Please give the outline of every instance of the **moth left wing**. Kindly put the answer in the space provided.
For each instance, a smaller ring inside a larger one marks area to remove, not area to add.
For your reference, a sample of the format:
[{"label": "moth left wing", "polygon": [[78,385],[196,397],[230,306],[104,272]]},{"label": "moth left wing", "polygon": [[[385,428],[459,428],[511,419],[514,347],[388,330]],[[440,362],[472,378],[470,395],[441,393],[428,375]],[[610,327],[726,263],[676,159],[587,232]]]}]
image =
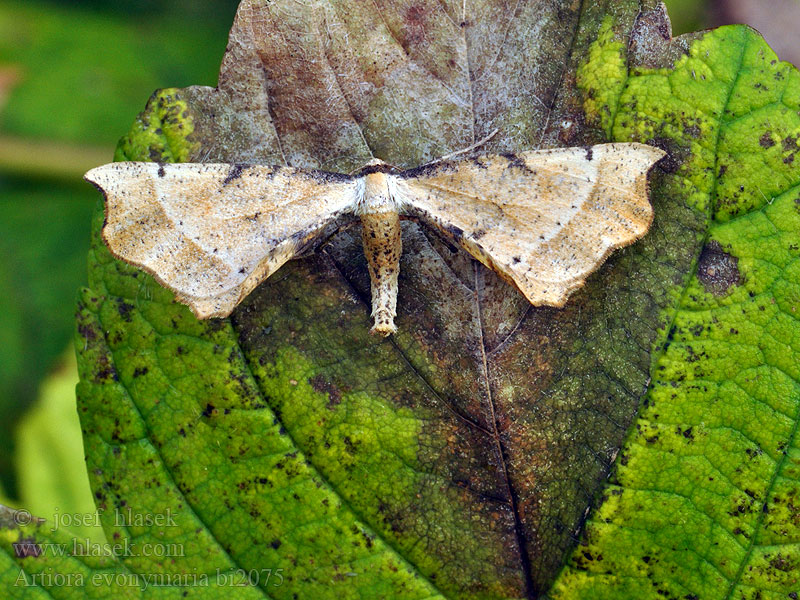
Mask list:
[{"label": "moth left wing", "polygon": [[487,266],[515,285],[533,305],[563,306],[571,292],[583,285],[587,276],[602,264],[614,249],[630,244],[646,233],[652,220],[652,210],[648,199],[647,172],[664,154],[662,150],[638,143],[616,143],[583,148],[568,148],[525,152],[515,155],[483,155],[469,160],[443,161],[390,176],[390,192],[404,207],[404,212],[438,228]]},{"label": "moth left wing", "polygon": [[175,292],[178,300],[188,305],[198,318],[225,317],[255,287],[343,216],[353,211],[359,194],[363,194],[363,181],[345,175],[283,167],[191,163],[171,164],[120,162],[105,165],[89,171],[84,177],[102,191],[106,198],[106,218],[103,230],[103,238],[114,255],[149,272],[161,283]]}]

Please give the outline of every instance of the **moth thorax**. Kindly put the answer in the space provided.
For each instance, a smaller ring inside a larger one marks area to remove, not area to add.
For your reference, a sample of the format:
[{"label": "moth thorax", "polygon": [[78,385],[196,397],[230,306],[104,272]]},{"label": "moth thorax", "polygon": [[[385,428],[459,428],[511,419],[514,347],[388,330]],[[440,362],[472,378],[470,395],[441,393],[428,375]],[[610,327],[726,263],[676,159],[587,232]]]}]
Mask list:
[{"label": "moth thorax", "polygon": [[357,212],[361,214],[374,214],[392,212],[398,212],[397,204],[392,197],[389,190],[388,179],[384,173],[371,173],[365,176],[364,187],[364,195]]}]

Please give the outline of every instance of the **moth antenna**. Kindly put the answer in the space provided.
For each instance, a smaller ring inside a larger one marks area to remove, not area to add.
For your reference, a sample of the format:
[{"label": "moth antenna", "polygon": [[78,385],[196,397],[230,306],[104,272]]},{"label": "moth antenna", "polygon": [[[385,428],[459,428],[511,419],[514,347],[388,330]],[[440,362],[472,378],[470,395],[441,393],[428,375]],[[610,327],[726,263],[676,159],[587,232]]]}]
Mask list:
[{"label": "moth antenna", "polygon": [[496,128],[482,139],[468,147],[451,153],[433,161],[432,164],[448,160],[462,154],[468,153],[478,148],[486,143],[499,132],[499,128]]}]

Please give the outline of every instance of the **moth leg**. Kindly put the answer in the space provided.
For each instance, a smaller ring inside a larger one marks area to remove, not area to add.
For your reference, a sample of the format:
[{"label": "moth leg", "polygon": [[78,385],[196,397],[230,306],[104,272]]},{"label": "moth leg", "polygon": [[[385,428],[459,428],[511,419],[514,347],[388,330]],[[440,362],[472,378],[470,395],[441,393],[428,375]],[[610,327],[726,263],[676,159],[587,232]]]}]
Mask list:
[{"label": "moth leg", "polygon": [[399,263],[402,250],[401,232],[399,214],[394,211],[361,215],[363,248],[367,260],[371,282],[372,314],[374,324],[370,332],[384,336],[395,333],[397,329],[394,323],[397,302]]}]

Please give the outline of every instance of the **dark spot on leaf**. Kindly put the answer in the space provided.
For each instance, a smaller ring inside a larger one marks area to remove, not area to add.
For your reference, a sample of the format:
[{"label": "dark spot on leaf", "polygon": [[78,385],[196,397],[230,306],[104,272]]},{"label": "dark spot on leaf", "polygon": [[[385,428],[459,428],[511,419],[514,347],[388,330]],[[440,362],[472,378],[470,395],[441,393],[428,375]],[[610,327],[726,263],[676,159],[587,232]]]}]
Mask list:
[{"label": "dark spot on leaf", "polygon": [[216,408],[213,404],[209,403],[207,403],[207,404],[203,411],[202,412],[202,416],[207,417],[207,418],[216,415],[218,412]]},{"label": "dark spot on leaf", "polygon": [[770,131],[766,131],[759,139],[759,144],[764,148],[769,148],[775,145],[775,141],[772,139]]},{"label": "dark spot on leaf", "polygon": [[97,332],[93,326],[85,324],[80,324],[78,327],[78,331],[81,336],[88,341],[94,341],[97,336]]},{"label": "dark spot on leaf", "polygon": [[328,394],[329,400],[327,407],[331,409],[338,405],[341,401],[342,395],[340,389],[322,374],[318,374],[308,379],[309,383],[315,391]]},{"label": "dark spot on leaf", "polygon": [[798,139],[800,139],[800,135],[791,136],[791,135],[782,140],[782,147],[784,152],[794,152],[798,150]]},{"label": "dark spot on leaf", "polygon": [[792,559],[781,554],[779,554],[769,562],[770,566],[776,570],[784,572],[793,572],[798,565],[796,565],[796,561],[790,560]]},{"label": "dark spot on leaf", "polygon": [[148,367],[144,366],[146,367],[138,367],[134,370],[133,377],[135,378],[139,377],[148,373],[149,371]]},{"label": "dark spot on leaf", "polygon": [[148,151],[149,157],[151,162],[163,162],[164,155],[160,148],[158,148],[155,146],[151,146]]},{"label": "dark spot on leaf", "polygon": [[719,243],[713,240],[706,244],[701,252],[697,269],[697,276],[707,292],[719,297],[727,294],[730,287],[741,283],[741,276],[738,269],[738,258],[724,251]]},{"label": "dark spot on leaf", "polygon": [[274,539],[270,544],[270,545],[273,549],[277,549],[281,546],[282,542],[278,539]]},{"label": "dark spot on leaf", "polygon": [[34,537],[25,537],[18,539],[20,540],[12,544],[14,551],[16,557],[22,559],[30,557],[37,557],[41,555],[42,551],[41,547],[36,542]]},{"label": "dark spot on leaf", "polygon": [[684,126],[684,134],[688,137],[695,139],[698,139],[701,135],[702,132],[699,126],[695,123],[690,125],[686,124]]},{"label": "dark spot on leaf", "polygon": [[426,33],[428,29],[426,3],[413,4],[406,9],[405,14],[405,22],[406,26],[404,31],[406,44],[415,46],[425,43]]},{"label": "dark spot on leaf", "polygon": [[131,322],[132,318],[130,313],[135,307],[132,305],[123,301],[122,299],[118,299],[118,312],[122,319],[127,322]]},{"label": "dark spot on leaf", "polygon": [[666,152],[666,156],[659,160],[657,164],[660,169],[666,173],[671,174],[676,172],[686,159],[686,149],[678,145],[674,140],[664,137],[656,137],[647,141],[647,144],[661,149]]},{"label": "dark spot on leaf", "polygon": [[118,381],[118,376],[116,370],[113,365],[109,364],[107,356],[102,356],[97,360],[98,364],[98,369],[95,373],[94,379],[95,383],[103,383],[109,381]]}]

